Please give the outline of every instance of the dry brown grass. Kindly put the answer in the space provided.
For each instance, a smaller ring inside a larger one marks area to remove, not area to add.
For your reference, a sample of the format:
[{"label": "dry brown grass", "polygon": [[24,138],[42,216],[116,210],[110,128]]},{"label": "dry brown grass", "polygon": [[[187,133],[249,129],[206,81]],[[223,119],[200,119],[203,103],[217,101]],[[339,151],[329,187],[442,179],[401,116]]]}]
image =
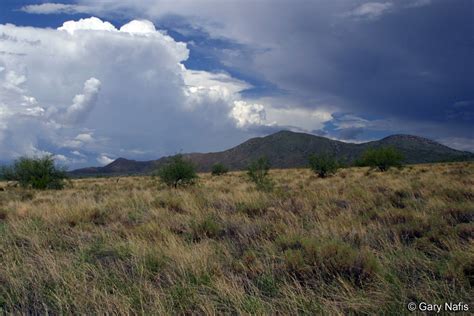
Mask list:
[{"label": "dry brown grass", "polygon": [[363,168],[343,169],[329,179],[319,179],[308,170],[274,170],[270,173],[276,187],[270,192],[258,192],[241,172],[218,177],[202,174],[197,186],[176,190],[167,188],[151,177],[129,177],[123,178],[74,180],[74,187],[60,191],[37,191],[8,188],[0,193],[0,312],[45,313],[190,314],[291,314],[406,313],[406,303],[412,301],[442,302],[446,301],[472,303],[474,279],[474,163],[457,163],[413,166],[384,173],[370,172]]}]

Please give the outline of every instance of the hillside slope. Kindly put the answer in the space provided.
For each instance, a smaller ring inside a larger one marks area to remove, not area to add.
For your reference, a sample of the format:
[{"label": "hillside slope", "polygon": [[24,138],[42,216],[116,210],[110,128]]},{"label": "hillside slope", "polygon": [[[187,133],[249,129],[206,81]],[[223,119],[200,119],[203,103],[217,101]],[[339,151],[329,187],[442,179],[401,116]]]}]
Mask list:
[{"label": "hillside slope", "polygon": [[[292,168],[303,167],[307,165],[308,156],[313,153],[329,153],[340,159],[350,163],[357,159],[368,147],[393,146],[403,153],[406,163],[420,163],[465,160],[474,159],[474,154],[453,149],[428,139],[410,135],[393,135],[380,140],[359,144],[347,143],[309,134],[286,131],[281,131],[265,137],[253,138],[237,146],[222,152],[208,153],[192,153],[183,155],[195,163],[199,171],[209,171],[213,164],[220,162],[226,165],[232,170],[240,170],[245,169],[249,162],[263,156],[268,157],[273,168]],[[89,175],[142,174],[150,172],[167,162],[170,157],[164,157],[157,160],[147,161],[137,161],[120,158],[108,165],[103,167],[85,168],[72,171],[72,175],[80,176]]]}]

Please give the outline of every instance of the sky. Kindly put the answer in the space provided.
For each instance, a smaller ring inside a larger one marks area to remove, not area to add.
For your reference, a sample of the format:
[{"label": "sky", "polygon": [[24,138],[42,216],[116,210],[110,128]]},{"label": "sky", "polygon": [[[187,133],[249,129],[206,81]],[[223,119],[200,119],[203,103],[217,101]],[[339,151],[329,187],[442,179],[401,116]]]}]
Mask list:
[{"label": "sky", "polygon": [[258,1],[242,0],[75,0],[54,2],[26,0],[1,0],[0,5],[0,161],[7,162],[22,156],[54,155],[57,162],[69,168],[107,164],[119,157],[140,160],[148,160],[183,152],[205,152],[225,150],[253,137],[264,136],[282,130],[304,132],[348,142],[364,142],[402,133],[427,137],[456,149],[474,151],[474,0],[262,0]]}]

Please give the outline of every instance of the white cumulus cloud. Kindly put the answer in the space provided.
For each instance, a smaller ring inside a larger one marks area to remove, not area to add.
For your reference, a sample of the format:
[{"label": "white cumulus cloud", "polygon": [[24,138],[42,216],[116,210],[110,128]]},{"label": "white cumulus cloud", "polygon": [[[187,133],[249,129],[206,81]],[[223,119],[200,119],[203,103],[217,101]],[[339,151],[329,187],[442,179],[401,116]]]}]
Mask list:
[{"label": "white cumulus cloud", "polygon": [[[89,163],[99,157],[102,164],[108,161],[105,157],[121,155],[140,158],[146,153],[153,158],[173,153],[180,149],[187,151],[222,149],[228,146],[229,140],[240,141],[248,137],[241,129],[249,124],[261,124],[265,112],[257,105],[243,105],[240,93],[251,86],[225,73],[215,73],[187,69],[183,64],[189,56],[188,46],[159,31],[150,21],[140,20],[132,21],[118,28],[108,22],[92,17],[75,21],[68,21],[56,30],[10,25],[0,25],[0,44],[5,53],[0,55],[0,153],[5,159],[42,152],[44,147],[53,152],[58,152],[71,162],[75,163],[73,151],[89,157]],[[210,145],[207,140],[212,137],[215,141]],[[237,121],[232,117],[231,112],[238,117]]]},{"label": "white cumulus cloud", "polygon": [[253,125],[263,125],[266,118],[266,114],[264,106],[260,104],[251,104],[244,101],[235,101],[231,113],[232,118],[236,120],[237,126],[241,127],[245,127]]},{"label": "white cumulus cloud", "polygon": [[82,122],[86,118],[87,114],[91,111],[97,100],[101,84],[99,80],[95,78],[89,78],[84,84],[83,93],[75,96],[73,100],[73,104],[67,109],[63,116],[63,120],[67,123],[72,124],[76,124]]},{"label": "white cumulus cloud", "polygon": [[[298,125],[297,119],[304,117],[310,120],[303,125],[311,127],[327,119],[323,114],[274,109],[271,104],[243,98],[242,92],[252,87],[246,81],[238,80],[227,73],[187,69],[184,65],[189,56],[188,44],[176,41],[164,32],[156,29],[152,22],[145,20],[134,20],[118,28],[106,21],[93,17],[64,23],[57,29],[21,27],[10,24],[0,25],[0,44],[3,52],[0,56],[0,155],[5,159],[46,152],[65,156],[63,160],[71,163],[92,164],[98,161],[102,164],[110,162],[111,157],[123,156],[136,159],[151,159],[181,151],[185,152],[221,150],[255,135],[255,127]],[[272,118],[267,120],[267,112]]]},{"label": "white cumulus cloud", "polygon": [[153,23],[149,21],[145,20],[135,20],[121,27],[120,30],[122,32],[126,32],[132,34],[153,34],[157,31]]},{"label": "white cumulus cloud", "polygon": [[75,31],[82,30],[110,31],[118,31],[110,22],[103,21],[95,17],[85,19],[81,19],[78,21],[68,21],[62,24],[64,25],[57,30],[62,30],[66,31],[71,34],[74,34]]}]

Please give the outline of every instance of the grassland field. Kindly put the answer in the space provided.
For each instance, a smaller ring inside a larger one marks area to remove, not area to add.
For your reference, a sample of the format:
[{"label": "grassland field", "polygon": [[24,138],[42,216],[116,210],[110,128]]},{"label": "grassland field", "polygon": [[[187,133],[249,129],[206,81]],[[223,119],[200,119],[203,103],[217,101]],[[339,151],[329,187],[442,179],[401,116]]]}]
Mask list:
[{"label": "grassland field", "polygon": [[73,180],[72,185],[61,191],[39,191],[8,187],[0,193],[0,313],[33,314],[210,314],[248,314],[315,315],[377,314],[408,315],[407,302],[465,302],[474,310],[474,162],[410,166],[382,173],[363,168],[340,169],[332,178],[320,179],[307,169],[273,170],[269,173],[275,186],[271,192],[258,191],[243,172],[233,172],[223,176],[200,175],[196,185],[178,189],[169,188],[153,177],[95,178]]}]

